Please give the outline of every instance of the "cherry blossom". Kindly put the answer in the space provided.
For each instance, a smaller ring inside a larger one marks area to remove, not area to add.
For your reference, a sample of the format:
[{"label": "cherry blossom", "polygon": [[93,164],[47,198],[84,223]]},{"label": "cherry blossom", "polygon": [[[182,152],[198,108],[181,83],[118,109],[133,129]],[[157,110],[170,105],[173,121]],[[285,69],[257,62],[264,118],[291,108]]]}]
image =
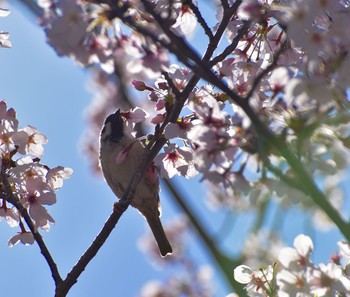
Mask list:
[{"label": "cherry blossom", "polygon": [[[331,262],[327,264],[320,263],[319,266],[304,258],[309,257],[314,245],[307,235],[300,234],[295,238],[294,243],[295,249],[291,248],[282,248],[279,253],[278,257],[282,267],[273,273],[266,272],[263,270],[255,271],[247,265],[241,265],[235,268],[234,273],[235,278],[239,283],[247,284],[246,289],[249,296],[280,296],[284,297],[299,296],[346,296],[350,290],[350,279],[348,275],[344,274],[344,269],[339,263]],[[347,249],[347,242],[340,242],[339,247]],[[272,269],[270,265],[268,271]],[[296,260],[289,261],[291,258]],[[297,265],[291,265],[292,262]]]},{"label": "cherry blossom", "polygon": [[319,269],[315,269],[311,277],[310,283],[311,285],[310,292],[318,296],[326,296],[335,295],[339,292],[350,292],[350,279],[343,274],[342,268],[334,263],[329,263],[326,265],[322,263],[319,265]]},{"label": "cherry blossom", "polygon": [[135,126],[136,123],[139,123],[145,120],[149,116],[148,112],[141,108],[137,107],[132,110],[126,111],[127,112],[122,112],[120,113],[122,117],[126,120],[126,125],[128,129],[127,128],[127,133],[133,134],[133,130]]},{"label": "cherry blossom", "polygon": [[[41,158],[44,152],[43,144],[46,144],[48,140],[47,140],[46,136],[34,128],[35,127],[28,126],[21,130],[19,130],[19,133],[15,134],[12,138],[18,147],[18,153],[22,154],[23,155],[29,154],[35,157],[40,158]],[[23,133],[20,132],[25,132]]]},{"label": "cherry blossom", "polygon": [[2,199],[0,199],[1,206],[0,209],[0,221],[5,220],[8,224],[10,227],[14,227],[18,226],[19,222],[19,216],[14,207],[8,208],[7,205],[6,200]]},{"label": "cherry blossom", "polygon": [[56,203],[56,196],[52,189],[48,187],[48,185],[38,178],[34,178],[30,177],[26,181],[21,194],[21,201],[24,206],[29,209],[29,213],[38,226],[43,227],[48,225],[48,222],[54,223],[53,219],[47,212],[43,205],[51,205]]},{"label": "cherry blossom", "polygon": [[90,55],[83,44],[87,34],[88,22],[80,4],[76,1],[63,0],[59,2],[60,14],[58,14],[54,11],[50,12],[51,14],[48,20],[45,22],[48,41],[56,50],[59,55],[67,55],[78,58],[80,61],[84,60],[88,62]]},{"label": "cherry blossom", "polygon": [[258,1],[256,0],[245,0],[247,1],[243,1],[242,5],[240,5],[237,13],[240,18],[240,19],[244,20],[255,19],[259,20],[261,17],[262,7]]},{"label": "cherry blossom", "polygon": [[192,269],[189,273],[178,274],[173,277],[171,277],[164,283],[154,280],[152,280],[145,284],[141,291],[140,296],[143,297],[173,296],[197,296],[208,297],[212,296],[213,292],[212,277],[212,270],[207,266],[201,266],[196,269]]},{"label": "cherry blossom", "polygon": [[8,40],[9,38],[9,34],[8,32],[0,31],[0,47],[5,48],[10,48],[12,47],[12,43]]},{"label": "cherry blossom", "polygon": [[180,65],[173,64],[169,67],[168,72],[169,76],[172,80],[174,84],[178,90],[183,90],[193,75],[193,72],[188,69],[189,68],[183,67],[178,66]]},{"label": "cherry blossom", "polygon": [[46,175],[46,179],[48,183],[49,186],[54,190],[56,190],[62,187],[63,185],[63,180],[69,178],[73,174],[73,170],[70,168],[66,168],[62,166],[59,166],[49,169]]},{"label": "cherry blossom", "polygon": [[9,239],[8,246],[11,247],[12,247],[20,242],[25,245],[32,245],[34,242],[34,238],[32,233],[27,231],[23,232],[20,232],[15,235]]},{"label": "cherry blossom", "polygon": [[193,32],[196,27],[197,23],[196,19],[193,13],[190,8],[186,5],[182,5],[180,9],[180,12],[178,16],[174,25],[171,27],[175,29],[174,30],[180,34],[187,35]]},{"label": "cherry blossom", "polygon": [[270,266],[266,269],[262,269],[258,271],[254,271],[248,266],[244,265],[240,265],[234,269],[234,277],[237,282],[244,284],[246,284],[246,289],[250,297],[251,296],[267,296],[267,291],[270,291],[269,283],[273,278],[273,271],[274,267]]},{"label": "cherry blossom", "polygon": [[164,132],[164,136],[168,139],[178,138],[186,140],[188,139],[187,132],[191,130],[193,127],[193,123],[191,122],[191,118],[187,117],[187,118],[182,117],[184,118],[180,118],[175,122],[177,123],[169,123],[165,128]]},{"label": "cherry blossom", "polygon": [[279,296],[285,297],[296,296],[308,296],[310,290],[311,270],[310,268],[305,271],[295,271],[291,270],[283,269],[277,274],[276,281],[279,288],[278,292]]},{"label": "cherry blossom", "polygon": [[289,247],[282,249],[279,255],[279,260],[284,267],[292,269],[303,269],[311,264],[310,257],[313,250],[313,244],[311,238],[305,235],[301,234],[294,239],[294,248],[289,248]]},{"label": "cherry blossom", "polygon": [[153,88],[146,85],[145,82],[136,80],[132,80],[131,83],[134,87],[136,90],[141,91],[147,90],[152,91],[153,91]]},{"label": "cherry blossom", "polygon": [[190,178],[196,175],[197,173],[196,169],[194,168],[191,149],[187,147],[179,147],[175,144],[171,144],[164,148],[164,153],[159,154],[154,160],[155,164],[160,167],[160,172],[161,176],[165,176],[170,178],[176,175],[181,175],[187,178]]}]

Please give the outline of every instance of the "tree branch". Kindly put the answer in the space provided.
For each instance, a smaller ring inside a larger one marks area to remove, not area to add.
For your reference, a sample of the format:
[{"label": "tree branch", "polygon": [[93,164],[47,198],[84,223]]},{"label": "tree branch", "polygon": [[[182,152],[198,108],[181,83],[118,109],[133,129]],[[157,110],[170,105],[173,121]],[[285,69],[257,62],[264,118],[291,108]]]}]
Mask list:
[{"label": "tree branch", "polygon": [[95,256],[103,245],[115,227],[123,213],[125,212],[128,207],[128,203],[125,203],[125,201],[115,202],[114,208],[112,213],[105,223],[103,227],[94,240],[78,261],[67,275],[66,279],[60,283],[56,286],[55,297],[65,297],[71,288],[77,281],[77,280],[81,274],[85,269],[89,263]]},{"label": "tree branch", "polygon": [[222,61],[235,50],[238,44],[238,43],[242,38],[248,31],[252,23],[249,21],[245,21],[243,24],[242,28],[238,31],[238,33],[234,39],[232,40],[231,44],[226,47],[222,52],[213,59],[210,61],[210,65],[213,66]]}]

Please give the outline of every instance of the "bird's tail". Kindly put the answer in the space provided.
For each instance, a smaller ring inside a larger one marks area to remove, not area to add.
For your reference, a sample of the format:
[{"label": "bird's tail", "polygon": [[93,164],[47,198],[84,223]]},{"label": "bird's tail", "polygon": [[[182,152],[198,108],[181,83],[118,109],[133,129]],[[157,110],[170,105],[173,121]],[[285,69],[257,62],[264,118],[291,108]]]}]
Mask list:
[{"label": "bird's tail", "polygon": [[154,217],[150,218],[146,218],[147,221],[149,225],[157,243],[159,250],[160,253],[163,258],[167,256],[168,254],[172,254],[173,251],[171,246],[167,238],[161,222],[159,217],[152,216]]}]

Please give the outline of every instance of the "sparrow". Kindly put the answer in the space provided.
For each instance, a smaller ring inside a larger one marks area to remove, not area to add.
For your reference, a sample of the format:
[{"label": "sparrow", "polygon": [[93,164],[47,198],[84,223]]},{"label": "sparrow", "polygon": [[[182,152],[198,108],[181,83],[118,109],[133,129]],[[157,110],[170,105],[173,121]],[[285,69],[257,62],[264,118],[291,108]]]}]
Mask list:
[{"label": "sparrow", "polygon": [[[133,136],[129,131],[126,126],[125,118],[123,118],[119,108],[117,111],[106,118],[100,134],[100,143],[99,158],[100,164],[105,180],[115,195],[120,199],[124,193],[132,177],[142,160],[144,154],[145,148],[142,142]],[[146,170],[136,188],[134,196],[130,204],[142,214],[148,223],[157,243],[161,257],[164,257],[172,253],[172,248],[167,238],[160,219],[161,213],[159,194],[159,181],[157,175],[152,174],[148,174]]]}]

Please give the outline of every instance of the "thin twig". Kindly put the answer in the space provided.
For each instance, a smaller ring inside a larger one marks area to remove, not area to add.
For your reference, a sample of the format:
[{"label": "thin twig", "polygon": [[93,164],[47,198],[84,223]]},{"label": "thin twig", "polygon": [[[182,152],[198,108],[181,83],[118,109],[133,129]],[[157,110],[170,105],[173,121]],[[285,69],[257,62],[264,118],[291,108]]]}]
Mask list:
[{"label": "thin twig", "polygon": [[238,33],[229,45],[218,55],[213,59],[210,61],[210,65],[214,65],[222,61],[235,50],[238,44],[238,42],[242,40],[242,38],[247,31],[248,33],[248,30],[250,27],[252,23],[249,21],[245,21],[242,26]]},{"label": "thin twig", "polygon": [[[211,59],[213,54],[226,30],[228,25],[231,20],[232,16],[236,13],[238,8],[242,1],[243,0],[238,0],[231,6],[233,7],[229,7],[223,11],[223,16],[221,21],[213,38],[209,43],[208,49],[212,49],[209,55],[209,51],[208,53],[207,58],[205,55],[204,58],[210,60]],[[239,30],[236,37],[234,39],[232,43],[236,45],[233,47],[232,45],[232,52],[236,47],[240,38],[239,36],[247,34],[248,30],[248,28],[247,27],[245,31],[243,27],[243,30]],[[215,65],[217,63],[208,62],[211,67]]]},{"label": "thin twig", "polygon": [[213,34],[211,30],[206,22],[197,6],[194,4],[192,0],[185,0],[184,2],[185,6],[187,4],[192,11],[196,17],[198,22],[201,26],[208,37],[210,41],[213,37]]},{"label": "thin twig", "polygon": [[178,97],[180,94],[180,92],[175,85],[173,81],[169,75],[169,73],[165,71],[163,71],[162,74],[167,82],[171,90],[175,96],[176,97]]},{"label": "thin twig", "polygon": [[116,202],[112,213],[108,219],[105,223],[103,227],[94,240],[78,261],[67,275],[66,279],[57,286],[56,285],[55,297],[65,297],[71,288],[77,281],[79,277],[89,263],[95,256],[99,250],[103,245],[118,222],[123,213],[124,213],[129,206],[122,202]]},{"label": "thin twig", "polygon": [[281,55],[284,51],[287,44],[287,39],[286,39],[278,50],[274,55],[273,61],[263,70],[256,76],[249,91],[245,97],[248,101],[252,96],[254,92],[257,87],[261,82],[264,76],[266,75],[274,69],[277,65],[278,60]]}]

